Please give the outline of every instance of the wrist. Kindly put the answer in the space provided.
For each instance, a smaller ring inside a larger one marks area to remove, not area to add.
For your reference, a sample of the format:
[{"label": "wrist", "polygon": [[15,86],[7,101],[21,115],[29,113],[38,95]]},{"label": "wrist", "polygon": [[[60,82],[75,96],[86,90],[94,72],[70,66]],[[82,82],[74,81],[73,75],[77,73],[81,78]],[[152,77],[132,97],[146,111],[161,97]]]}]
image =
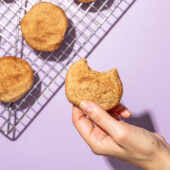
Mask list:
[{"label": "wrist", "polygon": [[161,146],[161,149],[159,151],[155,152],[155,154],[150,160],[147,166],[146,164],[143,166],[144,170],[170,170],[170,148],[165,146],[162,148]]}]

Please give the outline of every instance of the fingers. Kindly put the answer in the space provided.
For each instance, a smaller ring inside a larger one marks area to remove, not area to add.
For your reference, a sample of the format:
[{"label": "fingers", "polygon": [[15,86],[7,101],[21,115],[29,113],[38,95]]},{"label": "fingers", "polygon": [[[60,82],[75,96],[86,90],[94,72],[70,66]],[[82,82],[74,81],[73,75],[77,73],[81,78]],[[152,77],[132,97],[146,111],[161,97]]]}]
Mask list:
[{"label": "fingers", "polygon": [[120,125],[118,121],[116,120],[110,115],[105,111],[98,105],[93,102],[89,101],[85,101],[80,104],[80,108],[85,112],[87,113],[88,117],[103,129],[109,134],[112,135],[117,132],[119,131],[120,127]]},{"label": "fingers", "polygon": [[90,143],[90,137],[89,137],[91,133],[93,130],[94,126],[92,122],[93,121],[90,121],[82,111],[78,108],[74,106],[73,105],[72,115],[72,119],[73,123],[81,136],[83,137],[86,142],[90,145],[91,141]]},{"label": "fingers", "polygon": [[132,114],[126,107],[121,104],[119,104],[114,108],[109,111],[109,112],[113,117],[115,113],[119,114],[120,115],[124,118],[130,118]]},{"label": "fingers", "polygon": [[75,126],[79,133],[91,148],[94,153],[102,155],[109,154],[111,149],[113,151],[116,153],[119,152],[119,148],[117,144],[113,141],[112,137],[107,134],[102,128],[96,125],[90,120],[89,119],[90,117],[88,116],[89,118],[87,118],[83,111],[82,111],[78,108],[74,106],[73,105],[72,118],[73,122]]},{"label": "fingers", "polygon": [[114,118],[119,121],[121,120],[120,115],[120,114],[114,112],[112,113],[109,112],[110,115]]}]

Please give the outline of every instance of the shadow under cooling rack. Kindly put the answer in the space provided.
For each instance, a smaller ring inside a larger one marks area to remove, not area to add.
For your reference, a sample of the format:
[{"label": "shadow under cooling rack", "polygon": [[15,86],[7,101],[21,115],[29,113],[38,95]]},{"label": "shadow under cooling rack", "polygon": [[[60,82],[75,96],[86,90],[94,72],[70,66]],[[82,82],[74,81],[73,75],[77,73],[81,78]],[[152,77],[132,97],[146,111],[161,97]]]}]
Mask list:
[{"label": "shadow under cooling rack", "polygon": [[16,140],[37,116],[40,112],[64,84],[65,77],[67,70],[72,63],[83,57],[87,58],[97,45],[107,34],[110,30],[120,19],[132,5],[136,0],[103,0],[87,4],[77,3],[76,1],[68,0],[48,0],[51,2],[61,7],[66,13],[69,20],[69,27],[64,40],[60,48],[56,51],[50,53],[38,52],[29,47],[22,38],[19,24],[22,18],[25,14],[36,2],[35,0],[26,0],[4,1],[0,0],[0,56],[16,56],[25,59],[32,67],[34,71],[34,84],[32,88],[23,98],[16,102],[7,104],[5,103],[0,103],[0,130],[5,136],[11,140]]}]

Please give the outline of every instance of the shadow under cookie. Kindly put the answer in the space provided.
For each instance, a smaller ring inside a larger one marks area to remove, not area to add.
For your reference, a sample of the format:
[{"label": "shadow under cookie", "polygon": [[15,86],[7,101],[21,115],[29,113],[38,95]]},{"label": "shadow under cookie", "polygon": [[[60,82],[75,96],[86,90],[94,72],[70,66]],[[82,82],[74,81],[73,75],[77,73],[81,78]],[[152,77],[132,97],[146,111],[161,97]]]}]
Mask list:
[{"label": "shadow under cookie", "polygon": [[14,0],[4,0],[4,2],[8,3],[12,3],[16,1]]},{"label": "shadow under cookie", "polygon": [[[11,103],[11,106],[10,104],[12,111],[13,111],[16,112],[14,111],[23,110],[29,108],[35,101],[40,95],[41,93],[41,84],[40,79],[38,75],[39,74],[35,74],[34,76],[34,80],[32,88],[20,99],[13,103]],[[8,106],[9,108],[9,103],[6,103],[2,102],[2,104],[5,108],[6,107]]]},{"label": "shadow under cookie", "polygon": [[[25,95],[25,96],[13,104],[12,109],[13,110],[23,110],[29,108],[36,100],[40,95],[41,93],[41,82],[39,77],[38,74],[35,74],[34,77],[34,82],[31,90],[26,94]],[[26,100],[23,100],[24,99]]]},{"label": "shadow under cookie", "polygon": [[[97,12],[109,9],[112,5],[114,2],[114,0],[102,0],[104,1],[100,0],[96,0],[96,2],[87,3],[82,4],[80,8],[84,10],[84,11],[88,10],[90,12],[95,12],[93,13]],[[74,1],[77,5],[81,5],[79,4],[82,3],[75,0]],[[93,3],[94,3],[92,6],[90,5]]]}]

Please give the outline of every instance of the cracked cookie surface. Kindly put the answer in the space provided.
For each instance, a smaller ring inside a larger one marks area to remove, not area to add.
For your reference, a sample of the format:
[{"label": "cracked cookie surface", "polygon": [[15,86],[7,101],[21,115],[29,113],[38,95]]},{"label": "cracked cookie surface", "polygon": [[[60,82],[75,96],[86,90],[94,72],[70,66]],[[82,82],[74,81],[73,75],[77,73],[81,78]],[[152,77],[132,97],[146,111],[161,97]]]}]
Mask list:
[{"label": "cracked cookie surface", "polygon": [[95,102],[101,106],[106,110],[109,110],[116,106],[120,101],[123,92],[123,88],[117,69],[114,68],[107,72],[102,72],[102,73],[95,71],[92,70],[88,65],[86,60],[84,59],[80,59],[70,67],[67,73],[65,83],[65,92],[68,100],[73,104],[77,106],[84,100],[90,100]]}]

